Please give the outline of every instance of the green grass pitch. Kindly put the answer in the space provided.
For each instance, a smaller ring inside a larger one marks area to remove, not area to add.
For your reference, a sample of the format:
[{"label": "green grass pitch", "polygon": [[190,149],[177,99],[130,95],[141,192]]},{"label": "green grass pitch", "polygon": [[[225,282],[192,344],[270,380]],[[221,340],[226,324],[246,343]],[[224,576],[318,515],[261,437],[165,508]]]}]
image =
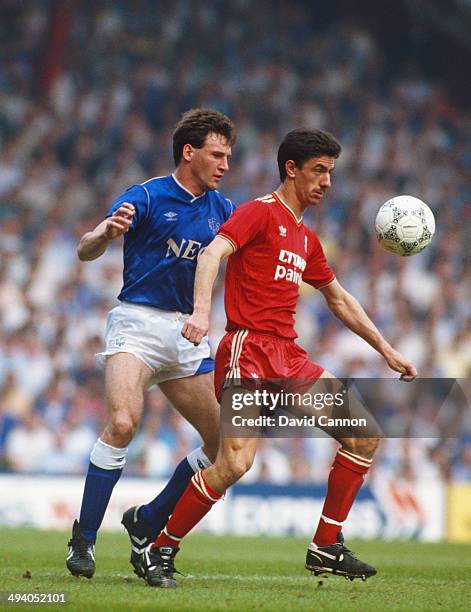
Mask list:
[{"label": "green grass pitch", "polygon": [[[135,576],[128,562],[130,552],[126,533],[100,534],[97,546],[97,572],[92,580],[70,577],[64,564],[68,534],[27,529],[4,529],[0,530],[0,591],[66,592],[68,596],[67,610],[248,610],[312,610],[327,611],[452,610],[469,610],[471,599],[471,545],[425,544],[410,542],[347,542],[358,555],[378,567],[378,575],[364,583],[358,580],[351,582],[339,577],[312,577],[303,567],[307,541],[298,538],[234,537],[219,537],[199,534],[189,536],[178,558],[177,568],[187,576],[177,576],[179,588],[175,590],[153,589]],[[41,604],[40,608],[57,609],[65,606]],[[20,608],[31,609],[38,606],[29,604]],[[1,608],[21,609],[15,605]]]}]

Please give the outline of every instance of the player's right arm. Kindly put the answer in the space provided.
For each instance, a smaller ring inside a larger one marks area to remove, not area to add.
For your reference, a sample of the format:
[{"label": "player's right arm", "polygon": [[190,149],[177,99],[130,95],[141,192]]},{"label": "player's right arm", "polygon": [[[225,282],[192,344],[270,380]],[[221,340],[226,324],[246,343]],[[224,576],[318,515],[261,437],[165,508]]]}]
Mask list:
[{"label": "player's right arm", "polygon": [[194,296],[194,308],[193,313],[185,323],[182,329],[182,335],[195,345],[199,344],[208,332],[211,308],[212,289],[222,260],[233,253],[234,249],[230,242],[221,236],[216,236],[204,251],[198,261],[195,277]]},{"label": "player's right arm", "polygon": [[124,202],[115,212],[100,223],[91,231],[84,234],[80,240],[77,250],[78,257],[82,261],[90,261],[95,259],[102,255],[106,250],[111,241],[127,232],[132,224],[133,217],[135,213],[135,208],[131,203]]}]

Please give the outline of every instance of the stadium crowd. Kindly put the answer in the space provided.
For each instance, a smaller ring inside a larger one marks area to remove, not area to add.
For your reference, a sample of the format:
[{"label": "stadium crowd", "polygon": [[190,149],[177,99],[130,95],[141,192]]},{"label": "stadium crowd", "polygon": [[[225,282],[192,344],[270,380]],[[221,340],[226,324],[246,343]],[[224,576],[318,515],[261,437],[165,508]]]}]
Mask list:
[{"label": "stadium crowd", "polygon": [[[171,171],[171,131],[182,110],[202,105],[226,112],[236,123],[238,134],[231,170],[220,189],[237,204],[272,190],[278,183],[276,152],[281,137],[292,127],[314,126],[331,131],[344,145],[330,196],[306,220],[322,238],[329,261],[343,285],[359,299],[392,344],[415,363],[421,377],[467,378],[471,373],[471,182],[471,116],[451,102],[442,83],[428,81],[412,63],[385,74],[382,48],[370,33],[351,21],[340,21],[324,30],[291,3],[263,3],[253,12],[247,0],[223,3],[161,1],[158,12],[141,10],[151,4],[109,3],[98,0],[70,18],[71,23],[59,57],[51,57],[44,45],[50,25],[44,3],[5,3],[0,10],[3,56],[0,61],[0,454],[2,468],[24,472],[83,473],[104,414],[102,374],[93,357],[101,348],[106,314],[115,303],[121,281],[121,246],[115,243],[99,260],[83,264],[75,257],[78,238],[100,221],[111,201],[127,186]],[[384,377],[393,375],[373,350],[335,322],[315,290],[303,285],[297,320],[299,341],[321,365],[343,377]],[[194,432],[155,388],[148,393],[146,419],[130,450],[127,472],[164,477],[196,443]],[[378,463],[409,479],[427,472],[446,479],[471,480],[471,424],[468,416],[460,439],[386,440]],[[431,246],[416,258],[399,258],[380,250],[373,232],[375,212],[382,202],[400,192],[418,196],[430,205],[437,219],[437,234]],[[282,482],[324,482],[333,451],[330,439],[266,440],[248,479]],[[220,274],[211,331],[214,346],[223,333],[224,315]]]}]

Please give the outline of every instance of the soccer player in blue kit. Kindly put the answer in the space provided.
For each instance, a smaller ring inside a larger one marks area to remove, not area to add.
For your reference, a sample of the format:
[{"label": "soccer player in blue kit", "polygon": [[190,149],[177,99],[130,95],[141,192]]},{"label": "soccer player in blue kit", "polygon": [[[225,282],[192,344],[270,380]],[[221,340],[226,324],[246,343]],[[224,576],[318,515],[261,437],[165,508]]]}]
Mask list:
[{"label": "soccer player in blue kit", "polygon": [[176,409],[196,428],[203,440],[203,446],[193,451],[180,462],[165,489],[147,505],[131,508],[124,513],[122,522],[131,537],[131,561],[137,575],[144,577],[144,550],[161,530],[194,473],[209,466],[216,457],[219,433],[219,406],[214,395],[213,378],[214,364],[207,339],[198,346],[191,345],[181,334],[182,327],[193,310],[193,284],[198,257],[233,211],[233,204],[216,190],[227,169],[236,134],[232,121],[221,113],[205,109],[194,109],[184,113],[173,134],[173,153],[176,169],[172,175],[150,179],[142,184],[132,186],[115,200],[104,221],[81,238],[77,254],[82,261],[94,260],[102,255],[113,240],[124,235],[124,255],[123,286],[118,298],[121,303],[108,314],[104,352],[96,356],[104,364],[107,417],[104,430],[92,449],[85,483],[79,520],[74,522],[66,563],[72,575],[91,578],[95,571],[95,541],[113,490],[125,466],[127,449],[141,420],[146,389],[156,383]]}]

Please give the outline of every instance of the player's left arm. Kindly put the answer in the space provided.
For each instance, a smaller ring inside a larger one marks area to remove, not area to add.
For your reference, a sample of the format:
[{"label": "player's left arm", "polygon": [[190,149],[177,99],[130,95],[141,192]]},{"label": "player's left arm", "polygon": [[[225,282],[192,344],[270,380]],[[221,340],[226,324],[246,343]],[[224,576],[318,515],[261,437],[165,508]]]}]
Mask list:
[{"label": "player's left arm", "polygon": [[218,272],[221,261],[233,253],[234,249],[230,242],[221,236],[216,236],[212,242],[206,248],[199,258],[196,270],[194,292],[194,309],[192,314],[185,323],[182,329],[182,335],[196,346],[200,343],[203,338],[208,332],[211,307],[212,289]]},{"label": "player's left arm", "polygon": [[414,379],[417,375],[417,371],[414,365],[397,351],[388,343],[368,316],[363,308],[354,296],[344,289],[335,278],[331,283],[319,289],[323,294],[332,313],[351,330],[361,337],[383,356],[391,369],[400,373],[402,380],[409,381]]}]

